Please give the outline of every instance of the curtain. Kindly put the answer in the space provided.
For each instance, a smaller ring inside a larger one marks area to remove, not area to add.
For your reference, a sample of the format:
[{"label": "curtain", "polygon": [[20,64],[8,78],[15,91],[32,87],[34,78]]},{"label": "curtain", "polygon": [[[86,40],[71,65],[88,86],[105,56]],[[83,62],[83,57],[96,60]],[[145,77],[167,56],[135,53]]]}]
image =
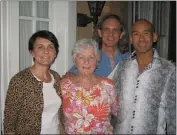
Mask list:
[{"label": "curtain", "polygon": [[170,27],[169,29],[170,9],[170,2],[168,1],[154,1],[153,4],[154,8],[153,15],[153,24],[157,33],[158,33],[158,37],[159,37],[157,44],[157,50],[160,56],[164,58],[168,59],[168,55],[169,41],[169,31]]},{"label": "curtain", "polygon": [[134,1],[133,4],[133,21],[134,23],[136,19],[146,19],[152,23],[155,29],[155,30],[158,34],[159,38],[156,46],[154,47],[158,50],[157,51],[161,57],[168,59],[169,38],[169,28],[170,10],[170,2],[168,1]]}]

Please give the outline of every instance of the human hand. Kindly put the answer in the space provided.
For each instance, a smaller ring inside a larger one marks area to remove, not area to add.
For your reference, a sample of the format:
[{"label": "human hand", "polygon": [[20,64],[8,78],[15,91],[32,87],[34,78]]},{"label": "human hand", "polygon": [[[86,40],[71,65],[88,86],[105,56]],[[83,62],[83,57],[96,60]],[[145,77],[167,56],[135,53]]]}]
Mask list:
[{"label": "human hand", "polygon": [[75,74],[71,72],[66,72],[66,74],[62,76],[62,78],[60,79],[62,79],[75,76]]}]

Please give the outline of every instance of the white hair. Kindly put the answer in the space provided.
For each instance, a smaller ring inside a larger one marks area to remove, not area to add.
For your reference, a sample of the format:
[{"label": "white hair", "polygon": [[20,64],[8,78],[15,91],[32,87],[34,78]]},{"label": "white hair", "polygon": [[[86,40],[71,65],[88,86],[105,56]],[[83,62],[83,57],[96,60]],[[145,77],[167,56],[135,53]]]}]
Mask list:
[{"label": "white hair", "polygon": [[97,42],[93,39],[88,39],[85,38],[81,39],[77,41],[76,42],[72,51],[72,56],[73,60],[75,60],[77,53],[78,53],[84,49],[87,48],[93,48],[97,61],[99,61],[101,57],[100,55],[100,51],[99,51]]}]

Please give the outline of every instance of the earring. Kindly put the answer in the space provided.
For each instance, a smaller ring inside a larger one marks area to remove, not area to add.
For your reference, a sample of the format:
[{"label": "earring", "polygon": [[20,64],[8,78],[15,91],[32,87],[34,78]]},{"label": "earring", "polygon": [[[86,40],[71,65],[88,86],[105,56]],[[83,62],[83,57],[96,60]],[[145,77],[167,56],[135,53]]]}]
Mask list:
[{"label": "earring", "polygon": [[33,61],[35,61],[35,57],[33,57]]}]

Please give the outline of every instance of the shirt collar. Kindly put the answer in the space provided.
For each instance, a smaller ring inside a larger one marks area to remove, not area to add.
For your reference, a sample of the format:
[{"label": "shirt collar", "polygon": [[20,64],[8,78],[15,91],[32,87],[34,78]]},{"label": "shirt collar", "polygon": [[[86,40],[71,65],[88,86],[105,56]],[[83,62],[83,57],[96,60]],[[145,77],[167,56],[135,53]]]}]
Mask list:
[{"label": "shirt collar", "polygon": [[[117,55],[121,55],[121,53],[118,48],[117,50],[114,57],[117,57]],[[105,53],[103,49],[101,49],[101,53],[103,56],[107,56],[108,57],[106,53]]]},{"label": "shirt collar", "polygon": [[[155,48],[153,48],[153,58],[159,58],[159,56]],[[133,61],[136,57],[136,51],[135,51],[131,53],[131,58]]]},{"label": "shirt collar", "polygon": [[[153,48],[153,57],[152,62],[145,67],[143,71],[143,72],[140,73],[140,74],[147,70],[151,69],[155,59],[159,59],[159,56],[155,48]],[[133,60],[137,59],[136,58],[136,51],[134,51],[133,53],[132,51],[131,58]]]}]

